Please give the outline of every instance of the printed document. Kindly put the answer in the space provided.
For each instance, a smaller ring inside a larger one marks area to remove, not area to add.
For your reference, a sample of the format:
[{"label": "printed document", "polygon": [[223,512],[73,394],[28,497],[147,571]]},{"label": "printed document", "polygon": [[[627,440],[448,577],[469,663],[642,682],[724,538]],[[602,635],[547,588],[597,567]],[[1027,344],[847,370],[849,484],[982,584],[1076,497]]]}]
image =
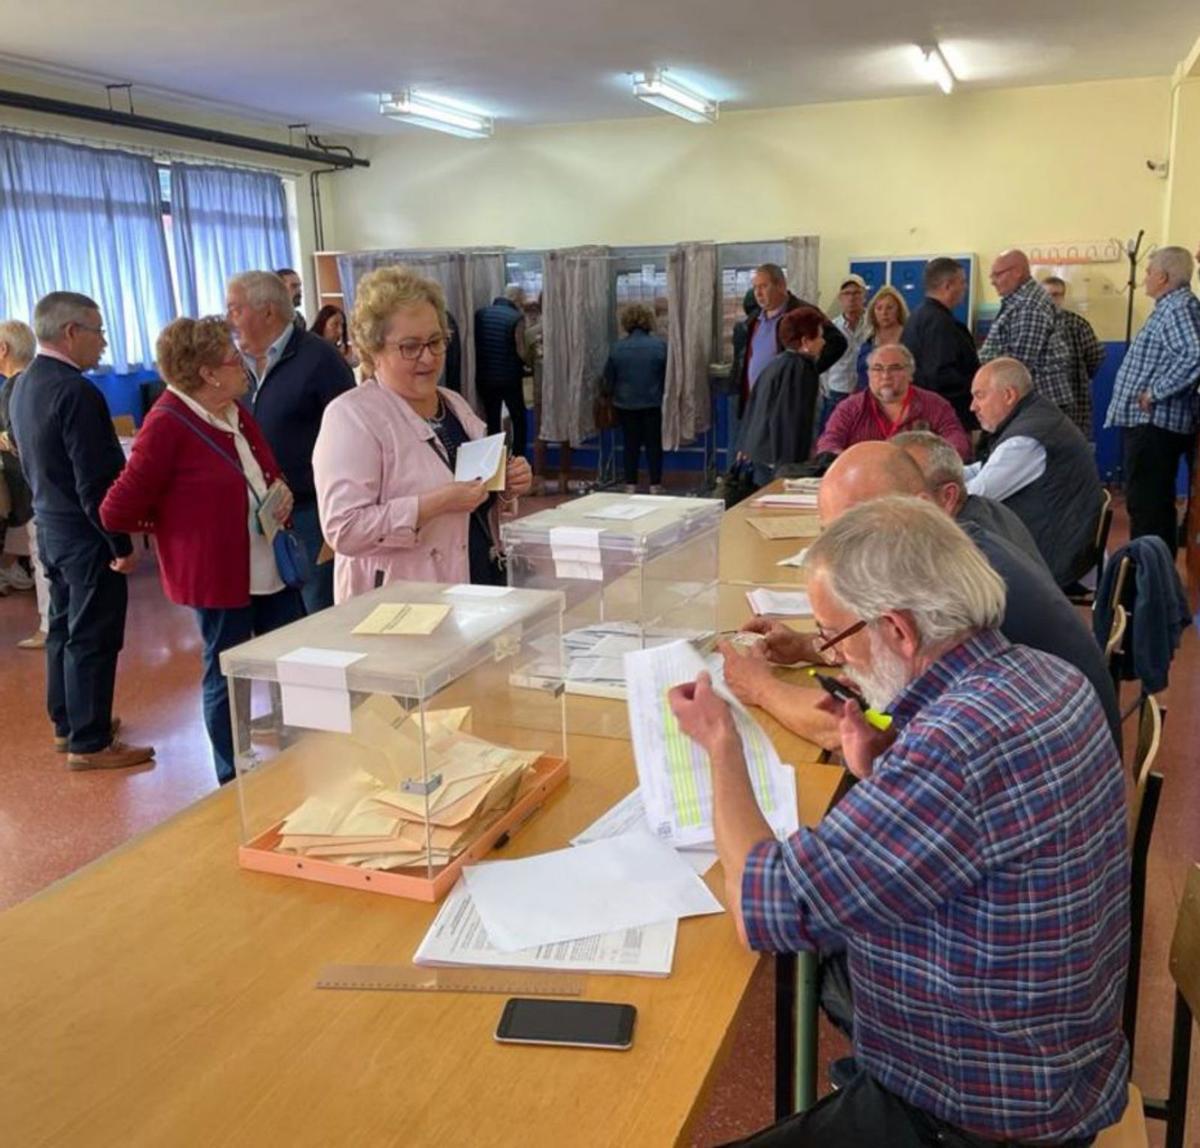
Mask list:
[{"label": "printed document", "polygon": [[[680,642],[625,655],[625,665],[631,733],[642,798],[652,831],[662,841],[678,846],[708,845],[714,841],[711,772],[707,754],[682,732],[669,706],[668,693],[673,686],[694,680],[707,664],[689,644]],[[781,836],[794,832],[798,824],[794,770],[782,764],[769,737],[717,677],[713,689],[731,706],[759,807],[774,832]]]},{"label": "printed document", "polygon": [[[635,830],[650,832],[650,828],[639,788],[635,788],[581,833],[571,839],[571,845],[582,845]],[[679,849],[680,855],[697,874],[703,876],[718,859],[716,850],[692,847]]]},{"label": "printed document", "polygon": [[484,966],[517,969],[667,976],[671,971],[678,925],[674,920],[632,929],[622,929],[602,934],[510,952],[501,952],[490,944],[465,882],[460,880],[450,892],[413,957],[413,963],[420,966]]},{"label": "printed document", "polygon": [[705,884],[671,847],[643,832],[636,831],[584,845],[512,861],[494,861],[464,868],[464,878],[492,946],[507,952],[690,916],[723,912],[723,908]]}]

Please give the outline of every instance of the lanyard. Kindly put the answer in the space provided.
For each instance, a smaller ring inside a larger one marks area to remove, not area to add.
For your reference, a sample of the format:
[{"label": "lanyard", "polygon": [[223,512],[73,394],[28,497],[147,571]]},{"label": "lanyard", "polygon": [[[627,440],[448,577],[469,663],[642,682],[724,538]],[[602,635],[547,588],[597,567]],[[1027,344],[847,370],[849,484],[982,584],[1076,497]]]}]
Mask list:
[{"label": "lanyard", "polygon": [[907,420],[913,395],[911,386],[905,395],[899,417],[895,423],[888,423],[886,419],[881,412],[880,404],[873,394],[870,395],[871,400],[870,411],[880,432],[885,440],[899,432]]}]

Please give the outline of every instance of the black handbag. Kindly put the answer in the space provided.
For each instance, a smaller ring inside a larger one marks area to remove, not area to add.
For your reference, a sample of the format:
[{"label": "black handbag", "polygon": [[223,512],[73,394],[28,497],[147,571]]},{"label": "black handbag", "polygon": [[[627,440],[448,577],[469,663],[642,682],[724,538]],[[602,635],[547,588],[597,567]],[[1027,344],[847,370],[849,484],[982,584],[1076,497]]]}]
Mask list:
[{"label": "black handbag", "polygon": [[[312,564],[303,541],[296,532],[280,526],[271,540],[276,566],[281,579],[288,588],[301,589],[312,577]],[[162,412],[174,418],[199,438],[242,476],[257,508],[261,508],[262,502],[240,465],[235,461],[205,433],[178,412],[167,406],[161,406]]]}]

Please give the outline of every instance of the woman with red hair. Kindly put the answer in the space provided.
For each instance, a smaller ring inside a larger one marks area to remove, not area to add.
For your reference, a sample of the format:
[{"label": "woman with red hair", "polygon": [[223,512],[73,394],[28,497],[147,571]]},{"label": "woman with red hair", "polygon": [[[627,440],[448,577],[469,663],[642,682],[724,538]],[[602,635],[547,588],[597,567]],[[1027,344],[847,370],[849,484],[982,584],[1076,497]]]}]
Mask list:
[{"label": "woman with red hair", "polygon": [[738,443],[738,458],[752,463],[754,485],[763,486],[773,478],[777,467],[786,464],[803,462],[808,458],[812,442],[820,390],[819,376],[816,363],[824,346],[823,329],[828,320],[816,306],[804,305],[786,313],[780,320],[779,339],[785,349],[766,366],[752,390]]}]

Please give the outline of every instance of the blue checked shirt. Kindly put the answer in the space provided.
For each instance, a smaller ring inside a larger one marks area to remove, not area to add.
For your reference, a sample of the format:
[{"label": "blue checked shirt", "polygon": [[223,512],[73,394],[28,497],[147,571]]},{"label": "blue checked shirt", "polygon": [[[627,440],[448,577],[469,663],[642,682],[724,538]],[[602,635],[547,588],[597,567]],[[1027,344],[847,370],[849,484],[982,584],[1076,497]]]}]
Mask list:
[{"label": "blue checked shirt", "polygon": [[1036,391],[1060,407],[1068,407],[1072,400],[1070,349],[1057,323],[1057,311],[1043,287],[1031,278],[1003,299],[997,316],[980,351],[980,362],[985,363],[1000,357],[1011,357],[1023,363],[1032,377]]},{"label": "blue checked shirt", "polygon": [[875,763],[872,777],[856,785],[817,828],[757,844],[749,856],[742,883],[742,912],[752,949],[782,952],[846,947],[855,1005],[855,1055],[859,1064],[887,1089],[944,1121],[991,1139],[1061,1140],[1087,1136],[1118,1119],[1125,1106],[1128,1056],[1120,1020],[1128,952],[1128,858],[1122,768],[1094,691],[1077,670],[1052,656],[1008,643],[998,632],[987,630],[949,652],[901,693],[890,708],[899,738]]},{"label": "blue checked shirt", "polygon": [[[1196,393],[1200,379],[1200,302],[1187,285],[1182,285],[1160,297],[1146,322],[1132,342],[1118,371],[1105,423],[1106,427],[1132,427],[1148,425],[1181,434],[1188,434],[1200,427],[1200,396]],[[1153,402],[1150,411],[1140,409],[1138,397],[1148,391]]]}]

